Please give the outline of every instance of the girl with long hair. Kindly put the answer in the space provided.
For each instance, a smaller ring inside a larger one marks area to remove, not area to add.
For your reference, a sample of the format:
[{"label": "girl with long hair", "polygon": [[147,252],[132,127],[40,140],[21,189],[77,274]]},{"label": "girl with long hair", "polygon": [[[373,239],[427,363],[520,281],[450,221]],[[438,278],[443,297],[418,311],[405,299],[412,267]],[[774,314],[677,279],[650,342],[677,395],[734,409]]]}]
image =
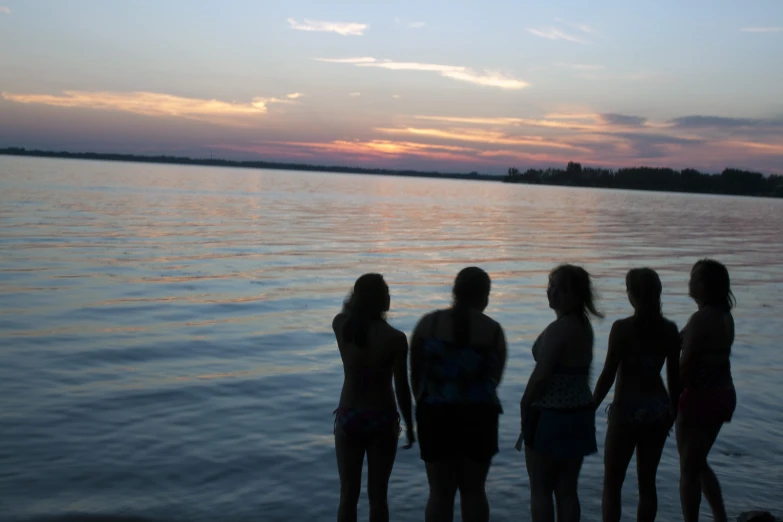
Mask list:
[{"label": "girl with long hair", "polygon": [[[680,344],[677,326],[663,316],[661,308],[662,285],[658,274],[650,268],[635,268],[626,274],[626,288],[629,301],[635,311],[633,315],[615,322],[612,326],[604,368],[597,382],[593,396],[595,408],[600,405],[617,379],[608,421],[604,454],[605,467],[602,508],[604,522],[619,522],[621,518],[621,491],[630,460],[636,452],[639,495],[637,518],[639,522],[654,522],[657,512],[656,475],[663,448],[676,415],[679,396],[679,358]],[[668,392],[660,375],[665,362],[667,370]]]},{"label": "girl with long hair", "polygon": [[335,443],[340,485],[340,503],[338,511],[338,522],[354,522],[357,518],[357,506],[360,494],[363,463],[366,454],[368,463],[368,492],[371,522],[389,522],[389,511],[387,499],[388,483],[395,459],[400,431],[400,418],[398,407],[405,422],[408,448],[413,445],[412,403],[407,370],[408,343],[405,334],[386,323],[385,316],[390,306],[389,289],[381,274],[364,274],[358,279],[341,312],[333,320],[333,327],[344,368],[344,381],[335,420]]},{"label": "girl with long hair", "polygon": [[589,380],[589,373],[593,355],[593,332],[590,317],[603,317],[597,310],[590,276],[584,268],[572,265],[560,265],[550,273],[547,294],[550,308],[556,312],[556,320],[545,329],[532,346],[536,366],[530,377],[520,403],[522,427],[518,450],[524,440],[525,458],[530,484],[532,522],[554,522],[556,507],[558,522],[575,522],[580,519],[581,511],[577,490],[578,478],[584,456],[597,452],[595,436],[595,416]]}]

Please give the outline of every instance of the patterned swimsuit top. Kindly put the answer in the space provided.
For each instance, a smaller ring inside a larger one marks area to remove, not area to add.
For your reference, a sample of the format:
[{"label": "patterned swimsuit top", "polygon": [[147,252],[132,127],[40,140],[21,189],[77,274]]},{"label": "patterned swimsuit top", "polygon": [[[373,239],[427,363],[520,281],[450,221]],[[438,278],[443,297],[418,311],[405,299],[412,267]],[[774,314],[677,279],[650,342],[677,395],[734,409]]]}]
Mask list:
[{"label": "patterned swimsuit top", "polygon": [[[424,341],[422,348],[422,376],[420,388],[417,392],[418,402],[434,405],[466,405],[487,404],[500,405],[496,393],[497,383],[491,378],[498,363],[497,358],[488,347],[481,347],[470,345],[459,345],[451,341],[446,341],[435,336],[438,319],[442,312],[438,311],[434,315],[430,334]],[[492,347],[496,346],[500,329],[499,325],[493,340]]]},{"label": "patterned swimsuit top", "polygon": [[[557,364],[548,380],[546,387],[537,399],[533,401],[533,406],[550,409],[562,409],[581,408],[592,404],[592,392],[589,382],[589,375],[590,365],[576,366]],[[541,341],[546,331],[545,329],[538,337],[533,346],[533,355],[536,360]]]}]

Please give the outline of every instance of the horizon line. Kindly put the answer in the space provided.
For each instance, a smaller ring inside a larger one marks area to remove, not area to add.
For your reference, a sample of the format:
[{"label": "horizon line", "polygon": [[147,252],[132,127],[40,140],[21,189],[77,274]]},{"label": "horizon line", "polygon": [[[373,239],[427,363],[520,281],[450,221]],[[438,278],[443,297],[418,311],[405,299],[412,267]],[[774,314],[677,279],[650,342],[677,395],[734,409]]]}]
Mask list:
[{"label": "horizon line", "polygon": [[[135,153],[103,152],[31,149],[24,147],[9,146],[0,149],[0,156],[59,157],[66,160],[68,156],[94,156],[94,158],[71,158],[75,159],[88,159],[132,162],[136,159],[145,160],[137,162],[160,163],[164,164],[174,162],[199,164],[222,163],[226,166],[243,166],[264,169],[276,169],[312,171],[322,169],[327,172],[363,173],[398,173],[406,175],[430,175],[491,178],[504,179],[508,174],[481,173],[476,170],[468,172],[455,172],[435,170],[423,170],[411,168],[398,168],[300,163],[262,159],[246,159],[238,160],[219,157],[196,157],[165,154],[148,155]],[[680,171],[692,170],[705,175],[720,175],[720,172],[706,172],[690,167],[679,169],[671,167],[655,167],[642,164],[631,166],[612,168],[591,165],[572,160],[565,164],[576,163],[583,168],[604,170],[616,173],[624,169],[654,169]],[[781,174],[769,173],[725,166],[723,170],[734,170],[766,176],[783,177]],[[538,170],[559,169],[553,166],[520,169],[510,166],[507,170],[516,169],[521,173],[525,170]],[[169,161],[153,161],[155,160],[171,160]],[[275,165],[265,167],[259,165]]]}]

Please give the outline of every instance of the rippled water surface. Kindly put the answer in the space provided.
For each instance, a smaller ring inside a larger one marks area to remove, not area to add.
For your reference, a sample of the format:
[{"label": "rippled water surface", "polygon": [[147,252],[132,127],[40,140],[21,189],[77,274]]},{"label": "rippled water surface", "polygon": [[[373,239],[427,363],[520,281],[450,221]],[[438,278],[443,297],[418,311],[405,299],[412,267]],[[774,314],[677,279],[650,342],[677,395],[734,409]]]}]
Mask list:
[{"label": "rippled water surface", "polygon": [[[608,320],[597,323],[595,376],[602,364],[611,321],[629,313],[623,280],[626,269],[646,264],[658,270],[664,280],[664,312],[682,326],[695,308],[685,294],[689,267],[700,257],[713,256],[728,264],[739,303],[733,365],[740,403],[734,421],[725,427],[711,455],[731,514],[756,506],[783,512],[783,412],[780,407],[783,349],[780,344],[783,302],[783,200],[536,187],[487,182],[34,159],[0,158],[0,518],[3,522],[70,513],[132,515],[155,520],[210,521],[335,520],[338,491],[331,429],[343,373],[329,324],[355,278],[366,270],[384,272],[392,290],[391,323],[409,333],[420,314],[448,304],[451,280],[467,263],[483,266],[494,279],[489,313],[503,324],[509,341],[509,365],[500,394],[508,412],[501,420],[501,450],[487,480],[494,521],[529,519],[528,482],[522,456],[513,449],[519,424],[516,405],[532,367],[531,343],[553,316],[544,299],[547,271],[559,261],[581,262],[594,274]],[[421,521],[428,487],[416,450],[400,453],[391,479],[390,500],[392,521]],[[677,452],[670,438],[658,474],[661,520],[679,520]],[[580,484],[584,520],[600,520],[601,454],[586,459]],[[635,469],[631,467],[625,486],[625,512],[631,519],[635,511]],[[599,410],[599,438],[604,439],[605,413]],[[367,506],[363,499],[359,515],[366,520]]]}]

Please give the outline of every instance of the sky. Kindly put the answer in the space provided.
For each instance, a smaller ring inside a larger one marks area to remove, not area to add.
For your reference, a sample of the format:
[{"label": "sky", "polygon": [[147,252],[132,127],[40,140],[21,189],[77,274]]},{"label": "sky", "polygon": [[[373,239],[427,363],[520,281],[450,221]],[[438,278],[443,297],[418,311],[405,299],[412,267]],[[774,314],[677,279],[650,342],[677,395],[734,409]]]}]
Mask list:
[{"label": "sky", "polygon": [[201,0],[0,0],[0,145],[57,150],[159,154],[463,172],[503,173],[509,168],[564,166],[569,160],[600,167],[662,166],[718,172],[727,166],[783,174],[783,0],[663,0],[443,1]]}]

